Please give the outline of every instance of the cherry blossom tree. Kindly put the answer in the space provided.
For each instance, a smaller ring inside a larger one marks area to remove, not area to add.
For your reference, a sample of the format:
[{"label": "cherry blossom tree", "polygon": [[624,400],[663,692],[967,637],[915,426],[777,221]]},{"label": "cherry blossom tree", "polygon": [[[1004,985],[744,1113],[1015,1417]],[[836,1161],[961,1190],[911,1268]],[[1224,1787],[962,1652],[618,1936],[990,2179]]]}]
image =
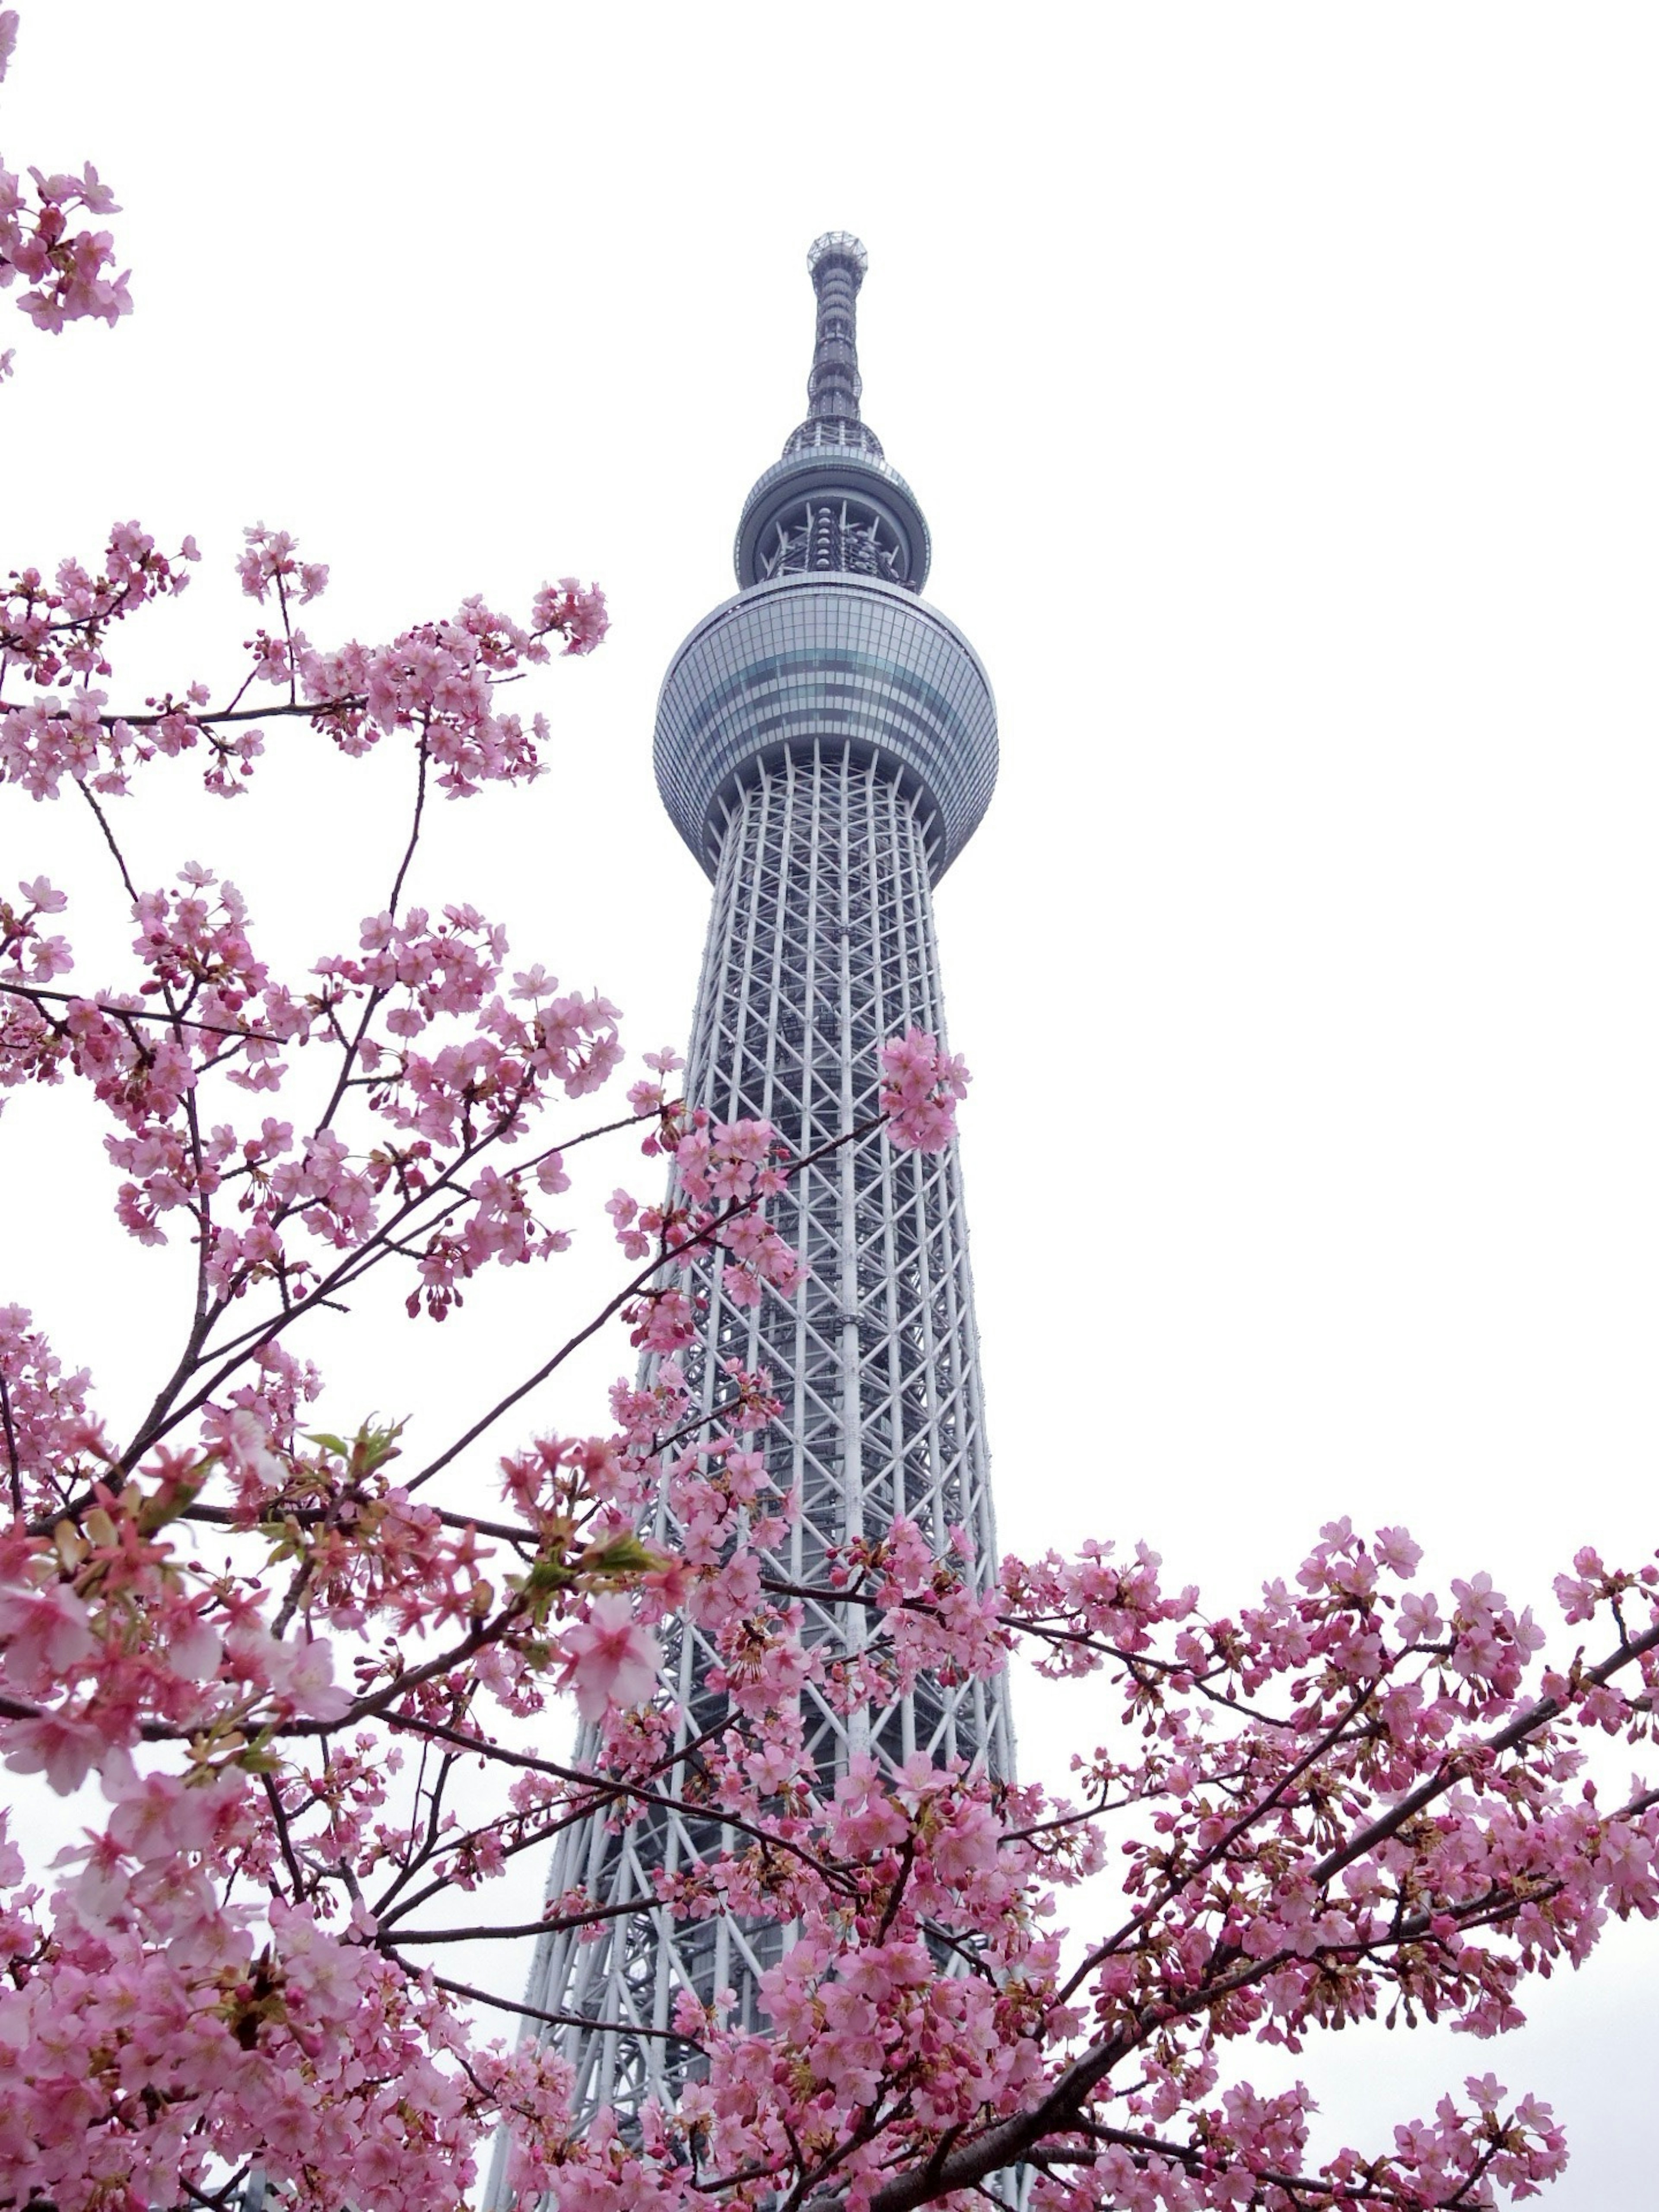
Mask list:
[{"label": "cherry blossom tree", "polygon": [[[604,636],[604,597],[569,578],[539,592],[522,623],[475,600],[378,647],[319,647],[301,625],[328,580],[283,532],[250,530],[239,570],[267,618],[222,698],[196,684],[123,712],[106,688],[118,626],[186,586],[194,557],[121,525],[94,562],[15,572],[0,612],[0,772],[16,793],[84,808],[90,854],[116,872],[135,932],[124,977],[78,985],[64,892],[37,875],[0,904],[0,1079],[84,1085],[102,1110],[118,1230],[192,1255],[186,1310],[155,1329],[155,1395],[130,1436],[109,1434],[88,1376],[15,1305],[0,1309],[0,1465],[12,1517],[0,1547],[0,1756],[79,1806],[85,1840],[40,1866],[10,1837],[0,1854],[0,2146],[6,2201],[74,2208],[227,2202],[253,2167],[304,2205],[459,2203],[489,2130],[506,2119],[520,2197],[596,2206],[838,2203],[887,2212],[966,2195],[1020,2168],[1047,2206],[1473,2205],[1534,2192],[1565,2160],[1548,2107],[1480,2074],[1385,2145],[1306,2160],[1310,2092],[1256,2093],[1231,2046],[1255,2039],[1298,2052],[1338,2023],[1445,2019],[1484,2039],[1518,2023],[1524,1979],[1586,1956],[1607,1915],[1659,1914],[1659,1795],[1650,1774],[1610,1786],[1597,1740],[1649,1755],[1659,1660],[1659,1567],[1619,1570],[1583,1552],[1558,1583],[1563,1648],[1477,1574],[1435,1595],[1404,1531],[1329,1525],[1292,1578],[1226,1615],[1165,1584],[1149,1550],[1007,1562],[988,1598],[906,1522],[844,1549],[822,1589],[791,1586],[777,1558],[793,1506],[767,1475],[768,1377],[736,1370],[712,1422],[693,1413],[676,1360],[699,1325],[690,1259],[711,1252],[738,1298],[787,1294],[799,1269],[766,1212],[799,1167],[763,1124],[718,1124],[673,1095],[674,1054],[649,1054],[620,1114],[571,1131],[562,1112],[615,1079],[623,1058],[612,1007],[509,961],[502,933],[471,907],[414,905],[407,890],[434,790],[463,799],[539,773],[550,732],[501,705],[500,685]],[[596,1808],[623,1823],[665,1801],[717,1815],[740,1847],[660,1881],[652,1905],[788,1923],[795,1937],[763,1985],[769,2032],[745,2033],[686,1991],[674,2022],[686,2083],[676,2110],[574,2132],[562,2062],[532,2040],[509,2049],[475,2027],[475,2001],[514,2012],[524,1937],[602,1910],[573,1893],[531,1926],[491,1923],[489,1881]],[[410,815],[356,946],[276,975],[235,887],[202,866],[155,886],[132,876],[119,827],[141,780],[198,769],[214,793],[247,793],[266,745],[308,732],[348,756],[407,748]],[[417,1329],[452,1316],[479,1270],[555,1261],[573,1149],[608,1139],[671,1168],[668,1194],[610,1200],[625,1278],[606,1307],[453,1437],[365,1421],[349,1434],[307,1425],[348,1290],[391,1276]],[[1098,1737],[1063,1793],[922,1760],[823,1782],[805,1756],[802,1690],[855,1701],[915,1680],[990,1674],[1023,1643],[1050,1675],[1100,1677]],[[966,1072],[915,1034],[885,1048],[882,1121],[838,1143],[946,1143]],[[617,1384],[607,1433],[550,1433],[545,1385],[607,1320],[657,1357],[650,1385]],[[658,1638],[684,1611],[717,1626],[727,1720],[678,1756]],[[868,1623],[855,1668],[802,1639],[808,1599],[853,1608]],[[495,1933],[504,1957],[495,1988],[459,1984],[432,1964],[448,1939]],[[569,1706],[602,1725],[603,1758],[584,1771],[551,1756],[542,1720]],[[502,1503],[489,1516],[445,1502],[445,1471],[495,1462]],[[678,1552],[647,1541],[649,1504],[665,1483],[687,1537]],[[1063,1937],[1056,1897],[1107,1867],[1080,1930]]]},{"label": "cherry blossom tree", "polygon": [[[313,637],[328,575],[283,531],[250,530],[238,568],[260,621],[234,682],[123,699],[110,689],[120,626],[185,588],[198,553],[123,524],[94,558],[13,572],[0,611],[0,796],[80,809],[88,867],[111,871],[133,932],[122,971],[97,981],[77,967],[70,896],[28,866],[0,894],[0,1085],[79,1086],[98,1110],[117,1232],[187,1266],[179,1310],[155,1300],[144,1409],[117,1433],[73,1344],[52,1345],[23,1305],[0,1305],[0,1759],[76,1808],[81,1840],[39,1852],[27,1815],[0,1831],[0,2204],[81,2211],[231,2203],[250,2174],[313,2212],[460,2204],[501,2124],[518,2201],[585,2212],[678,2212],[718,2205],[897,2212],[1023,2186],[1045,2211],[1477,2206],[1535,2195],[1567,2156],[1548,2106],[1480,2071],[1382,2142],[1313,2154],[1314,2087],[1252,2087],[1252,2043],[1316,2062],[1326,2030],[1446,2022],[1486,2042],[1520,2023],[1528,1980],[1585,1960],[1609,1917],[1659,1917],[1659,1790],[1653,1770],[1659,1566],[1579,1553],[1556,1583],[1553,1635],[1474,1571],[1437,1595],[1404,1530],[1328,1524],[1288,1578],[1222,1612],[1171,1586],[1144,1545],[1006,1563],[990,1594],[907,1521],[845,1547],[811,1589],[782,1569],[793,1501],[768,1474],[769,1377],[732,1365],[712,1417],[693,1408],[677,1360],[698,1332],[696,1259],[739,1302],[787,1295],[799,1268],[767,1211],[803,1165],[763,1123],[720,1123],[676,1095],[677,1056],[657,1051],[610,1114],[584,1106],[624,1071],[615,1009],[511,958],[501,931],[472,906],[416,904],[434,796],[499,805],[545,768],[552,734],[517,686],[605,636],[604,596],[573,578],[542,587],[520,620],[474,600],[374,647]],[[758,2033],[686,1990],[674,2015],[675,2105],[578,2127],[563,2061],[515,2027],[557,2024],[518,2002],[526,1942],[617,1909],[574,1891],[527,1925],[491,1909],[492,1883],[570,1824],[672,1805],[720,1824],[735,1844],[628,1906],[787,1926]],[[368,912],[353,945],[279,974],[235,886],[199,865],[154,884],[131,861],[126,814],[185,774],[255,806],[267,743],[405,756],[409,811],[378,863],[354,857]],[[351,1302],[387,1284],[416,1333],[448,1329],[483,1269],[526,1284],[566,1250],[572,1155],[590,1144],[642,1151],[652,1188],[612,1197],[616,1293],[461,1422],[320,1422],[317,1402],[353,1403]],[[1097,1684],[1091,1740],[1059,1784],[915,1760],[824,1778],[807,1756],[803,1694],[860,1703],[916,1680],[992,1675],[1023,1648],[1042,1673]],[[837,1145],[948,1143],[967,1075],[930,1037],[888,1043],[880,1119]],[[120,313],[102,269],[7,183],[7,263],[70,314]],[[607,1326],[654,1358],[596,1434],[551,1426],[574,1352]],[[659,1668],[664,1636],[690,1615],[715,1637],[725,1717],[685,1753]],[[808,1602],[861,1621],[855,1666],[804,1637]],[[501,1966],[487,1988],[441,1970],[456,1940],[493,1938]],[[591,1765],[556,1756],[575,1713],[599,1730]],[[92,172],[41,207],[108,205]],[[655,1540],[651,1504],[666,1487],[684,1540]]]}]

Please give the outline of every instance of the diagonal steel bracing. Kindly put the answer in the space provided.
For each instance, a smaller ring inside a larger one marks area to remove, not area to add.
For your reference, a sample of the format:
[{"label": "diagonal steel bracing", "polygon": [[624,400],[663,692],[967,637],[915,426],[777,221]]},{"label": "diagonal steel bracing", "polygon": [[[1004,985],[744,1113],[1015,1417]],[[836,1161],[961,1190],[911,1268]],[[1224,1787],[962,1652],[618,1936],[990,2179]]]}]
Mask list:
[{"label": "diagonal steel bracing", "polygon": [[[765,1445],[773,1481],[801,1498],[786,1570],[793,1583],[818,1587],[828,1549],[909,1516],[942,1547],[954,1526],[969,1532],[981,1581],[994,1574],[995,1548],[959,1166],[955,1154],[901,1153],[877,1138],[803,1172],[775,1208],[778,1228],[805,1256],[809,1272],[791,1297],[770,1293],[758,1310],[725,1302],[717,1267],[698,1271],[708,1318],[701,1343],[683,1363],[700,1404],[716,1401],[724,1357],[769,1370],[785,1410]],[[771,1121],[792,1152],[804,1155],[877,1112],[878,1045],[896,1031],[943,1029],[925,824],[882,763],[819,741],[805,758],[787,757],[754,777],[729,800],[688,1076],[688,1095],[723,1121],[748,1115]],[[538,2009],[665,2030],[678,1989],[735,1991],[737,2018],[756,2024],[755,1977],[778,1956],[783,1931],[720,1921],[677,1926],[665,1911],[648,1909],[617,1919],[595,1940],[559,1935],[543,1940],[528,1999]],[[943,1685],[924,1678],[910,1694],[843,1715],[809,1692],[809,1749],[826,1784],[858,1750],[896,1765],[916,1753],[1012,1771],[1012,1738],[1000,1684]],[[582,1888],[596,1905],[651,1896],[656,1870],[673,1871],[734,1841],[714,1825],[655,1808],[626,1828],[596,1820],[566,1832],[556,1848],[550,1894]],[[584,2103],[630,2106],[667,2087],[659,2040],[558,2030]],[[694,1627],[676,1650],[682,1746],[722,1717],[725,1701],[702,1684],[714,1653]],[[851,1650],[862,1627],[855,1607],[806,1607],[807,1638]],[[672,1542],[675,1523],[665,1498],[658,1506],[658,1534]]]}]

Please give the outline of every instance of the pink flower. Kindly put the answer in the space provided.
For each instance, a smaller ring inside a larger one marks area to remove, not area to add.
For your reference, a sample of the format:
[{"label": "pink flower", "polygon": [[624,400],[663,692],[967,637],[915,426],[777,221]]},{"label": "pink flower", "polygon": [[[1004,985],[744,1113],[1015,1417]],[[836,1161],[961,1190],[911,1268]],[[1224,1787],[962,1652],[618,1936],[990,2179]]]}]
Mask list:
[{"label": "pink flower", "polygon": [[635,1620],[629,1599],[619,1595],[605,1595],[594,1599],[586,1619],[567,1629],[561,1644],[564,1660],[562,1686],[574,1690],[580,1715],[586,1722],[599,1722],[609,1706],[627,1707],[644,1702],[654,1690],[663,1660],[657,1638]]},{"label": "pink flower", "polygon": [[965,1096],[969,1075],[963,1060],[941,1050],[933,1035],[911,1028],[902,1038],[890,1039],[881,1048],[879,1059],[884,1080],[879,1102],[889,1120],[889,1136],[898,1148],[928,1152],[944,1150],[955,1133],[955,1103]]},{"label": "pink flower", "polygon": [[8,1728],[5,1737],[5,1763],[19,1773],[44,1772],[52,1790],[65,1796],[78,1789],[104,1750],[104,1740],[98,1729],[88,1723],[52,1713],[16,1723]]},{"label": "pink flower", "polygon": [[1408,1579],[1415,1571],[1422,1559],[1422,1550],[1402,1528],[1385,1528],[1377,1529],[1374,1553],[1378,1562],[1403,1579]]},{"label": "pink flower", "polygon": [[322,1639],[298,1643],[279,1642],[267,1638],[260,1640],[257,1651],[272,1696],[296,1713],[320,1720],[337,1720],[352,1702],[348,1692],[333,1681],[333,1653],[331,1644]]},{"label": "pink flower", "polygon": [[38,1594],[0,1589],[0,1669],[13,1686],[27,1693],[36,1687],[48,1688],[94,1654],[97,1647],[89,1629],[88,1607],[76,1595],[61,1584],[54,1583]]},{"label": "pink flower", "polygon": [[31,939],[28,946],[29,969],[33,981],[48,981],[54,976],[68,972],[75,964],[68,942],[61,934],[45,938],[36,936]]},{"label": "pink flower", "polygon": [[1443,1634],[1443,1624],[1439,1616],[1437,1601],[1432,1592],[1421,1595],[1407,1594],[1401,1601],[1401,1619],[1402,1626],[1414,1641],[1431,1644]]}]

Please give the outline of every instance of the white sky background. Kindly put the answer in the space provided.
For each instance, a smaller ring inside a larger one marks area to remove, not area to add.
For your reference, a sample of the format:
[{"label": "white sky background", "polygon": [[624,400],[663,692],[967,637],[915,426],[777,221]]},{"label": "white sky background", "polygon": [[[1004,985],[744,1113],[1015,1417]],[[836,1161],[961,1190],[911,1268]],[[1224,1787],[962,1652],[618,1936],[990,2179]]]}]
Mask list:
[{"label": "white sky background", "polygon": [[[1548,1580],[1585,1540],[1634,1565],[1655,1544],[1656,1109],[1653,677],[1657,17],[1645,6],[901,8],[222,7],[36,0],[0,103],[9,163],[95,161],[117,187],[137,315],[36,343],[8,307],[19,368],[0,398],[0,566],[94,552],[114,515],[204,546],[198,586],[145,623],[133,689],[228,674],[254,617],[229,576],[243,522],[283,524],[334,571],[313,634],[375,637],[478,590],[519,612],[542,579],[580,568],[611,594],[611,641],[536,684],[558,733],[547,779],[439,813],[417,892],[471,898],[508,922],[515,955],[615,998],[635,1050],[687,1036],[708,890],[654,798],[649,742],[655,690],[674,645],[732,587],[729,544],[744,494],[801,415],[812,326],[805,245],[845,226],[871,247],[860,321],[866,411],[933,527],[932,599],[979,647],[999,693],[1005,766],[991,814],[939,896],[953,1041],[975,1071],[963,1139],[1004,1543],[1013,1551],[1143,1534],[1221,1611],[1295,1564],[1324,1519],[1406,1522],[1429,1548],[1437,1584],[1480,1566],[1556,1620]],[[1528,2001],[1537,2026],[1500,2048],[1379,2033],[1306,2056],[1337,2138],[1364,2142],[1472,2069],[1553,2096],[1575,2142],[1557,2212],[1650,2200],[1651,1929]],[[383,902],[406,763],[341,763],[296,736],[234,809],[197,799],[187,775],[131,819],[143,877],[199,856],[243,884],[272,953],[308,962]],[[9,1109],[0,1280],[129,1407],[151,1350],[166,1265],[120,1248],[107,1175],[64,1091]],[[489,1375],[523,1367],[615,1277],[595,1226],[563,1273],[488,1286],[443,1335],[381,1328],[329,1406],[335,1422],[410,1409],[435,1439]],[[99,881],[80,819],[13,799],[0,810],[0,876]],[[1102,1693],[1019,1687],[1024,1769],[1054,1778],[1096,1732]],[[539,1419],[574,1429],[630,1358],[620,1339]],[[617,1154],[588,1200],[655,1174]]]}]

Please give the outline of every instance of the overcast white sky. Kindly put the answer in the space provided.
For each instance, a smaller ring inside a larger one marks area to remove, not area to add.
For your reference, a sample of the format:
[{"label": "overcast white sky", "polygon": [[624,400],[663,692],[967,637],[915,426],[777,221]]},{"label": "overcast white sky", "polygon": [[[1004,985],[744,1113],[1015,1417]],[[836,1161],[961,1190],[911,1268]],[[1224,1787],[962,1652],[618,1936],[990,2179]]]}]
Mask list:
[{"label": "overcast white sky", "polygon": [[[636,1049],[686,1036],[708,894],[654,799],[649,740],[656,684],[678,638],[732,589],[728,549],[743,495],[801,414],[812,323],[804,249],[825,228],[855,229],[872,253],[860,314],[866,413],[931,518],[933,599],[979,647],[999,693],[1005,768],[990,817],[939,896],[953,1041],[976,1072],[963,1139],[1005,1546],[1145,1535],[1224,1610],[1294,1563],[1325,1518],[1407,1522],[1444,1581],[1478,1566],[1547,1607],[1549,1577],[1586,1539],[1632,1562],[1656,1542],[1656,1116],[1654,678],[1659,16],[1647,5],[866,6],[224,5],[35,0],[0,106],[9,164],[95,161],[117,187],[136,316],[20,348],[0,411],[3,565],[94,550],[112,515],[202,542],[201,585],[149,625],[138,686],[223,673],[250,620],[228,578],[244,521],[286,525],[334,569],[318,634],[373,635],[479,590],[518,607],[543,577],[580,568],[612,596],[611,642],[538,686],[559,732],[552,776],[442,815],[422,889],[502,915],[519,952],[617,1000]],[[1395,2035],[1337,2048],[1331,2130],[1358,2140],[1473,2069],[1555,2097],[1576,2148],[1557,2212],[1650,2202],[1653,1952],[1638,1942],[1535,2000],[1536,2027],[1497,2051]],[[397,769],[321,760],[303,741],[269,774],[263,811],[177,799],[137,836],[144,873],[224,856],[277,947],[313,957],[384,899],[362,877]],[[137,1388],[151,1270],[108,1254],[103,1168],[74,1169],[75,1111],[58,1097],[13,1109],[1,1283],[121,1392]],[[604,1255],[572,1267],[503,1349],[510,1299],[471,1310],[468,1368],[523,1353],[605,1279]],[[0,808],[0,872],[94,880],[78,822]],[[1026,1771],[1054,1773],[1095,1725],[1086,1700],[1022,1686],[1018,1715]],[[416,1405],[458,1384],[387,1335],[338,1413]]]}]

